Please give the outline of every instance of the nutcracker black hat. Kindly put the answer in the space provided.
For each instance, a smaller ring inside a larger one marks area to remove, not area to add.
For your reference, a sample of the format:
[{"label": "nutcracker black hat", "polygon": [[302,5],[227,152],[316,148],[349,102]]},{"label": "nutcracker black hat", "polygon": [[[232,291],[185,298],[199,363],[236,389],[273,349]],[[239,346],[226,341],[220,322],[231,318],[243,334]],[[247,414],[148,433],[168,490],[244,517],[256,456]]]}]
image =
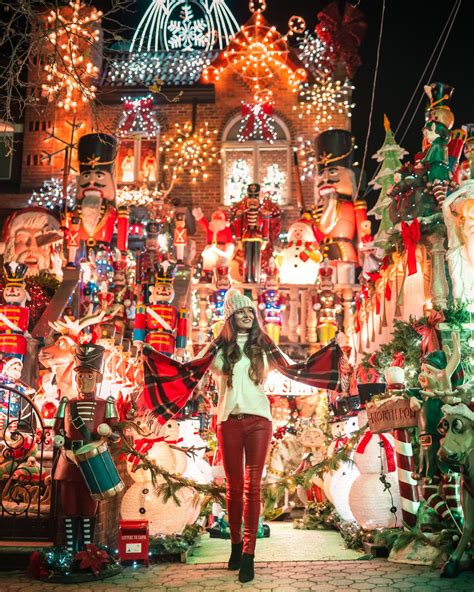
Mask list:
[{"label": "nutcracker black hat", "polygon": [[77,344],[75,350],[75,356],[78,364],[75,368],[76,371],[81,369],[86,370],[92,370],[101,374],[102,370],[102,364],[105,348],[97,344],[89,343],[87,344]]},{"label": "nutcracker black hat", "polygon": [[172,283],[173,281],[175,270],[175,266],[166,261],[164,262],[155,264],[156,282],[159,283]]},{"label": "nutcracker black hat", "polygon": [[147,223],[146,228],[146,232],[149,238],[155,238],[159,233],[159,224],[156,222],[151,222]]},{"label": "nutcracker black hat", "polygon": [[22,286],[24,283],[26,274],[28,270],[28,266],[22,263],[18,263],[13,261],[4,264],[4,267],[7,285],[11,286],[15,285],[18,286]]},{"label": "nutcracker black hat", "polygon": [[260,188],[260,184],[256,183],[252,183],[247,186],[247,195],[250,197],[259,197],[261,186]]},{"label": "nutcracker black hat", "polygon": [[466,143],[470,145],[474,144],[474,123],[469,123],[462,126],[466,133],[466,137],[465,142]]},{"label": "nutcracker black hat", "polygon": [[318,173],[328,167],[334,166],[338,166],[350,168],[354,160],[354,147],[351,133],[349,131],[340,129],[334,129],[325,131],[319,134],[315,140],[315,155],[318,169]]},{"label": "nutcracker black hat", "polygon": [[112,172],[116,156],[117,148],[117,141],[115,137],[107,134],[99,133],[91,133],[81,137],[78,142],[78,151],[79,167],[80,173],[90,170],[100,170]]}]

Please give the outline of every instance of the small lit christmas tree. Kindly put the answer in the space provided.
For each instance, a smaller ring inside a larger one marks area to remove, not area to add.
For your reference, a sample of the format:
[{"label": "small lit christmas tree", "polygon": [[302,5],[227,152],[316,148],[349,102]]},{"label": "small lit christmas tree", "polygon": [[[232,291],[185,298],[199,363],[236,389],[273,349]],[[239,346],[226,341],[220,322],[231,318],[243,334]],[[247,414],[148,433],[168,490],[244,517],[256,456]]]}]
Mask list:
[{"label": "small lit christmas tree", "polygon": [[388,231],[393,225],[389,215],[389,207],[392,198],[388,194],[395,182],[395,173],[401,168],[402,164],[401,159],[408,153],[396,143],[390,127],[390,123],[386,115],[384,115],[384,126],[386,133],[385,139],[382,146],[373,157],[376,160],[381,163],[379,171],[374,179],[370,183],[374,189],[380,189],[380,194],[376,203],[369,214],[374,216],[381,221],[378,231],[375,237],[376,243],[384,243],[387,238]]}]

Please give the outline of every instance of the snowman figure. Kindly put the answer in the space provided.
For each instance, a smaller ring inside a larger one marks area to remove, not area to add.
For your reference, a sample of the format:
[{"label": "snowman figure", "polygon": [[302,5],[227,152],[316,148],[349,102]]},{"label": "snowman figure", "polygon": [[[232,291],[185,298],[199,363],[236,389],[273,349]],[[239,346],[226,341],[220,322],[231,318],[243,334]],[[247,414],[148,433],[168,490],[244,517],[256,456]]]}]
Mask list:
[{"label": "snowman figure", "polygon": [[[161,495],[156,489],[150,471],[137,467],[141,464],[139,459],[131,455],[127,464],[127,469],[134,482],[126,492],[122,500],[121,509],[121,517],[126,520],[137,520],[144,519],[149,521],[149,531],[151,536],[174,534],[180,534],[188,522],[189,515],[193,510],[193,503],[194,491],[189,488],[183,488],[177,491],[177,497],[180,503],[179,507],[172,498],[164,502]],[[170,445],[181,445],[179,434],[180,430],[178,422],[170,420],[160,428],[156,436],[144,438],[136,437],[135,442],[135,449],[142,454],[147,454],[148,458],[170,473],[183,475],[186,470],[187,462],[187,457],[185,453],[174,449]],[[156,480],[157,487],[165,480],[159,475]]]},{"label": "snowman figure", "polygon": [[[354,517],[349,506],[349,493],[353,483],[360,473],[352,460],[354,454],[351,454],[348,461],[340,462],[336,471],[326,473],[323,479],[323,487],[325,495],[334,505],[337,512],[343,520],[350,521],[354,521]],[[336,452],[347,443],[350,435],[358,429],[357,417],[351,416],[352,417],[340,418],[331,424],[331,428],[333,440],[328,447],[328,457]]]},{"label": "snowman figure", "polygon": [[[400,495],[396,467],[396,458],[393,437],[389,434],[373,434],[369,429],[361,437],[355,449],[354,462],[360,474],[353,482],[349,496],[349,502],[350,508],[356,520],[363,528],[371,530],[378,528],[393,528],[402,524]],[[362,410],[358,416],[359,429],[367,424],[367,410]]]},{"label": "snowman figure", "polygon": [[288,231],[288,245],[280,254],[276,260],[280,268],[280,281],[284,284],[315,284],[318,278],[320,264],[322,256],[318,248],[318,244],[309,218],[304,216],[302,218],[291,225]]}]

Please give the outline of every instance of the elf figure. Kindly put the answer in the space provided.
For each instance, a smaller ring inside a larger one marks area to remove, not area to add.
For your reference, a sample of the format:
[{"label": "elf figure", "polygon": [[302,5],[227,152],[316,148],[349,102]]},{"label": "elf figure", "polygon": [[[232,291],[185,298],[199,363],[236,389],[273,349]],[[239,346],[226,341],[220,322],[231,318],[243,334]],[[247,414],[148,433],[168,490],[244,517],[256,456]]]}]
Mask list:
[{"label": "elf figure", "polygon": [[420,392],[422,401],[415,397],[411,397],[410,402],[412,409],[419,411],[418,418],[418,424],[420,447],[420,460],[414,478],[420,481],[422,486],[421,493],[427,504],[438,516],[442,523],[451,527],[455,527],[463,513],[460,507],[459,477],[449,471],[449,467],[438,458],[441,436],[437,429],[443,415],[442,408],[444,404],[456,402],[453,398],[454,394],[452,388],[458,386],[462,383],[462,373],[460,369],[460,346],[458,333],[452,333],[453,345],[453,354],[445,351],[438,350],[430,352],[422,359],[421,370],[418,381],[422,388]]},{"label": "elf figure", "polygon": [[[117,423],[119,417],[114,400],[110,398],[106,400],[96,397],[97,384],[102,380],[102,364],[104,348],[95,344],[78,344],[75,351],[76,363],[76,380],[77,396],[69,400],[66,396],[62,399],[56,415],[54,427],[55,434],[54,443],[61,451],[54,473],[53,478],[60,483],[61,504],[65,517],[66,539],[68,550],[73,553],[92,543],[99,497],[91,493],[90,484],[79,467],[77,454],[85,445],[112,437],[112,429]],[[107,471],[103,465],[101,471],[95,471],[95,464],[90,463],[89,468],[97,483],[107,489],[107,494],[113,495],[124,488],[117,474],[113,483],[107,484],[107,476],[115,467],[108,451],[103,451],[99,456],[108,454]]]},{"label": "elf figure", "polygon": [[25,305],[27,301],[31,300],[30,296],[25,288],[25,278],[28,268],[26,264],[13,262],[9,262],[4,265],[6,285],[3,291],[3,299],[5,304],[0,307],[0,354],[3,359],[12,357],[19,358],[22,362],[26,352],[27,344],[24,334],[28,331],[29,311]]},{"label": "elf figure", "polygon": [[171,357],[175,352],[175,348],[185,349],[187,341],[187,332],[188,312],[185,308],[178,309],[171,303],[174,297],[173,281],[175,268],[167,261],[166,261],[156,266],[156,284],[150,290],[149,305],[139,304],[136,311],[133,336],[133,343],[138,344],[147,343],[160,352]]},{"label": "elf figure", "polygon": [[79,234],[80,238],[86,241],[87,246],[93,247],[100,242],[109,246],[111,242],[117,217],[117,211],[115,203],[115,183],[113,171],[116,156],[117,142],[115,137],[105,134],[93,133],[84,135],[79,139],[78,146],[79,171],[77,193],[78,206],[75,214],[80,218]]},{"label": "elf figure", "polygon": [[274,342],[278,345],[282,322],[281,314],[286,308],[286,298],[278,290],[279,284],[278,269],[273,258],[270,258],[265,285],[265,289],[258,297],[258,306],[262,313],[263,321],[267,332]]},{"label": "elf figure", "polygon": [[[300,436],[300,442],[304,450],[300,465],[295,470],[295,474],[301,473],[322,462],[326,455],[326,449],[324,441],[324,434],[321,429],[315,426],[309,426],[304,428]],[[314,476],[311,480],[308,487],[298,486],[298,495],[305,504],[309,502],[323,502],[325,498],[323,491],[323,481],[319,476]]]},{"label": "elf figure", "polygon": [[210,222],[207,219],[200,208],[193,208],[192,213],[198,223],[202,226],[206,233],[206,241],[207,243],[202,252],[203,265],[202,270],[202,274],[205,281],[211,281],[213,271],[220,267],[220,268],[228,266],[233,255],[235,246],[230,224],[227,218],[227,214],[222,210],[217,210],[212,213]]},{"label": "elf figure", "polygon": [[432,188],[434,196],[440,205],[443,203],[446,197],[451,177],[448,160],[448,143],[450,135],[449,129],[442,122],[428,121],[423,128],[423,135],[429,147],[426,152],[422,157],[420,162],[427,168],[427,176],[428,182]]},{"label": "elf figure", "polygon": [[262,251],[268,252],[267,261],[272,255],[272,242],[279,234],[281,222],[281,210],[268,199],[260,201],[260,185],[252,182],[247,189],[247,196],[231,209],[231,217],[233,229],[236,239],[242,241],[244,253],[243,278],[245,283],[259,283],[261,270],[264,266],[262,259]]}]

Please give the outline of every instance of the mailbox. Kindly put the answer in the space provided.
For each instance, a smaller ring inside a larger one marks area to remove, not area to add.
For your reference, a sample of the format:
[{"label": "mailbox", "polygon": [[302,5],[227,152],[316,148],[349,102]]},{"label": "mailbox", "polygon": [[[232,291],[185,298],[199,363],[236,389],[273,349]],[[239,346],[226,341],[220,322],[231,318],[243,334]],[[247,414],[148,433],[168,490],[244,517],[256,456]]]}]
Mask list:
[{"label": "mailbox", "polygon": [[119,553],[120,561],[133,561],[142,560],[148,568],[149,561],[149,534],[148,521],[136,520],[119,520]]}]

